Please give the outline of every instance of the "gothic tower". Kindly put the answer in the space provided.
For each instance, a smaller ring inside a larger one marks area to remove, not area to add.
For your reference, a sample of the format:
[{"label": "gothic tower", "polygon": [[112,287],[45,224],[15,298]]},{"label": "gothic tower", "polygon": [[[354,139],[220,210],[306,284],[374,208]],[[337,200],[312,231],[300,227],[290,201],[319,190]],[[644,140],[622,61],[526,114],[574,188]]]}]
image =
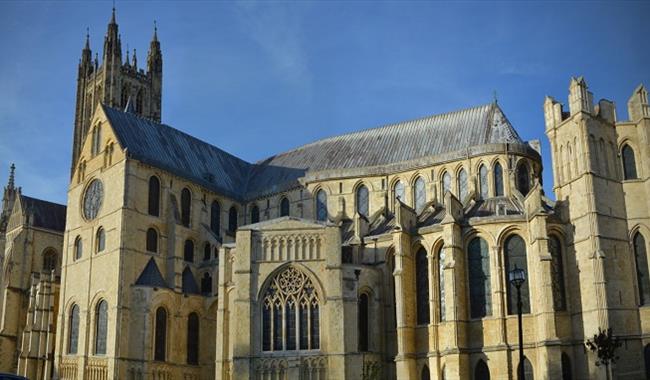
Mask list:
[{"label": "gothic tower", "polygon": [[71,176],[78,161],[81,148],[90,125],[92,115],[99,102],[113,107],[125,108],[130,98],[134,112],[144,117],[160,123],[161,117],[162,79],[162,54],[155,27],[148,54],[146,71],[139,68],[135,48],[131,59],[127,50],[125,60],[122,59],[121,38],[116,20],[114,7],[105,37],[102,58],[100,63],[97,53],[93,61],[89,35],[87,34],[78,69],[76,105],[71,170]]},{"label": "gothic tower", "polygon": [[[615,335],[638,336],[639,317],[635,298],[633,260],[628,239],[627,211],[622,171],[617,155],[618,127],[614,102],[603,99],[594,106],[593,97],[583,77],[571,79],[569,90],[569,112],[564,111],[561,104],[550,97],[545,98],[544,107],[546,130],[551,146],[554,178],[554,191],[558,201],[556,210],[569,222],[567,230],[570,262],[568,266],[577,268],[578,277],[572,287],[575,291],[571,296],[575,310],[581,311],[572,317],[573,336],[577,339],[583,341],[592,337],[601,328],[612,327]],[[587,363],[578,363],[584,368],[588,367],[590,375],[598,372],[593,366],[594,360],[589,359]],[[640,352],[638,339],[628,342],[632,351]]]}]

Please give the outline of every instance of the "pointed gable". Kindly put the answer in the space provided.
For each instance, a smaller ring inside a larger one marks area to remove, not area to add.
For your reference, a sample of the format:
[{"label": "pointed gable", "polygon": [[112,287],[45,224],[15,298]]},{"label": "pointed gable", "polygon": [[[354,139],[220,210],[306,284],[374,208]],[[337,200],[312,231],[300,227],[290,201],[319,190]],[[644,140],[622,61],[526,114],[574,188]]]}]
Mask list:
[{"label": "pointed gable", "polygon": [[158,287],[162,288],[166,288],[168,287],[153,257],[149,261],[135,283],[136,286]]}]

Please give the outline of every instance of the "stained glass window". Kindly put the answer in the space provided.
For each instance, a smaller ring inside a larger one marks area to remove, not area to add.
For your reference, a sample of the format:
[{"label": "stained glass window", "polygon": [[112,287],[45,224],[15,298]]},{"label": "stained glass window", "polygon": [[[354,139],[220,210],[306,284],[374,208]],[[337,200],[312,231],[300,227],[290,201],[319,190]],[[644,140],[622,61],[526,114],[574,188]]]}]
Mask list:
[{"label": "stained glass window", "polygon": [[[523,365],[524,369],[524,376],[526,380],[534,380],[534,375],[533,368],[531,362],[526,358],[528,357],[524,357]],[[521,373],[520,372],[519,369],[519,365],[517,369],[517,374]],[[518,374],[518,378],[519,380],[519,376]],[[521,365],[521,364],[522,363],[518,364]]]},{"label": "stained glass window", "polygon": [[517,169],[517,187],[523,196],[526,196],[530,190],[530,178],[529,173],[528,166],[525,162],[521,162]]},{"label": "stained glass window", "polygon": [[445,290],[444,274],[445,252],[445,248],[441,247],[438,254],[438,270],[439,304],[440,320],[443,321],[446,319],[446,313]]},{"label": "stained glass window", "polygon": [[319,315],[319,302],[318,295],[309,277],[295,267],[290,266],[272,278],[264,294],[262,302],[262,346],[265,351],[275,351],[296,350],[297,346],[301,350],[318,349],[320,340]]},{"label": "stained glass window", "polygon": [[237,210],[235,206],[232,206],[229,211],[229,222],[228,227],[230,232],[235,232],[238,226],[238,219]]},{"label": "stained glass window", "polygon": [[479,177],[480,193],[480,197],[483,199],[487,199],[489,196],[488,172],[486,165],[481,165],[479,169]]},{"label": "stained glass window", "polygon": [[422,177],[418,177],[414,185],[414,197],[415,201],[414,204],[416,212],[419,213],[423,210],[427,200],[426,195],[425,182]]},{"label": "stained glass window", "polygon": [[159,216],[160,191],[160,183],[159,179],[155,176],[151,176],[149,180],[148,203],[148,211],[149,215]]},{"label": "stained glass window", "polygon": [[362,185],[357,189],[356,196],[356,203],[357,211],[359,214],[367,217],[369,212],[369,195],[367,187]]},{"label": "stained glass window", "polygon": [[491,315],[491,294],[489,252],[487,243],[484,239],[476,237],[468,244],[468,267],[469,281],[470,303],[470,314],[472,318],[480,318]]},{"label": "stained glass window", "polygon": [[322,221],[326,221],[328,217],[327,202],[327,196],[326,192],[322,189],[317,192],[316,201],[316,208],[317,220]]},{"label": "stained glass window", "polygon": [[280,203],[280,216],[289,216],[290,212],[290,203],[288,199],[289,198],[283,197]]},{"label": "stained glass window", "polygon": [[198,365],[199,343],[200,336],[199,333],[199,316],[193,312],[188,315],[187,330],[187,363],[191,365]]},{"label": "stained glass window", "polygon": [[358,346],[359,351],[368,351],[369,331],[369,299],[367,293],[362,293],[359,299],[358,312],[359,341]]},{"label": "stained glass window", "polygon": [[71,309],[69,319],[69,326],[68,349],[68,354],[77,354],[79,333],[79,308],[75,303]]},{"label": "stained glass window", "polygon": [[188,262],[194,262],[194,244],[192,240],[187,239],[184,244],[184,260]]},{"label": "stained glass window", "polygon": [[154,355],[154,360],[159,361],[165,361],[166,355],[166,336],[167,316],[167,312],[163,307],[159,307],[156,311],[155,322],[155,332]]},{"label": "stained glass window", "polygon": [[98,304],[96,308],[95,317],[95,355],[105,355],[106,353],[107,334],[108,320],[108,308],[106,300],[101,300]]},{"label": "stained glass window", "polygon": [[466,197],[468,194],[468,179],[467,172],[463,169],[461,169],[458,176],[458,183],[460,200],[463,201]]},{"label": "stained glass window", "polygon": [[251,223],[258,223],[260,217],[259,208],[258,206],[254,204],[251,208]]},{"label": "stained glass window", "polygon": [[401,202],[405,202],[405,189],[403,184],[401,181],[397,181],[394,186],[393,190],[393,194],[394,198],[393,199],[393,204],[398,198]]},{"label": "stained glass window", "polygon": [[430,320],[429,311],[429,278],[427,253],[424,248],[420,248],[417,253],[415,258],[416,282],[416,298],[417,324],[428,324]]},{"label": "stained glass window", "polygon": [[503,170],[500,163],[496,163],[494,169],[494,180],[495,192],[495,196],[503,196],[504,194]]},{"label": "stained glass window", "polygon": [[75,252],[75,259],[79,259],[82,257],[83,251],[83,244],[82,240],[80,236],[78,236],[75,240],[75,246],[74,244]]},{"label": "stained glass window", "polygon": [[97,232],[96,239],[97,239],[96,244],[96,252],[102,252],[105,248],[105,232],[104,230],[101,226]]},{"label": "stained glass window", "polygon": [[47,249],[43,254],[43,271],[45,272],[49,272],[55,269],[56,267],[57,255],[56,251],[55,251],[51,249]]},{"label": "stained glass window", "polygon": [[549,249],[552,260],[551,262],[552,266],[552,285],[554,304],[554,309],[557,311],[561,311],[566,310],[566,300],[564,279],[563,260],[562,248],[560,240],[555,236],[551,236],[549,240]]},{"label": "stained glass window", "polygon": [[220,233],[220,206],[218,202],[217,201],[213,201],[211,205],[210,212],[210,228],[213,233],[217,235],[221,234]]},{"label": "stained glass window", "polygon": [[507,301],[508,314],[517,314],[517,289],[508,281],[508,274],[516,267],[525,271],[528,278],[522,285],[521,288],[522,313],[530,313],[529,286],[529,276],[527,268],[526,248],[524,240],[519,235],[512,235],[506,240],[505,247],[505,272],[507,288],[508,302]]},{"label": "stained glass window", "polygon": [[205,295],[210,295],[212,292],[212,279],[210,274],[206,272],[201,280],[201,293]]},{"label": "stained glass window", "polygon": [[429,367],[426,365],[424,365],[422,369],[420,380],[430,380],[430,374]]},{"label": "stained glass window", "polygon": [[191,194],[188,188],[184,188],[181,192],[181,222],[183,226],[189,227],[191,218]]},{"label": "stained glass window", "polygon": [[562,380],[572,380],[573,377],[572,374],[571,362],[569,357],[566,353],[563,352],[561,355]]},{"label": "stained glass window", "polygon": [[624,179],[628,180],[629,179],[637,179],[636,165],[635,160],[635,155],[633,149],[629,145],[625,145],[622,150],[623,169],[624,173]]},{"label": "stained glass window", "polygon": [[147,230],[146,237],[146,250],[149,252],[157,252],[158,250],[158,236],[157,232],[154,228],[150,228]]},{"label": "stained glass window", "polygon": [[643,235],[638,231],[633,238],[633,245],[635,257],[637,273],[637,279],[639,291],[639,297],[640,305],[645,305],[650,303],[650,278],[647,257],[646,244]]},{"label": "stained glass window", "polygon": [[204,253],[203,260],[206,261],[210,260],[211,256],[211,246],[209,242],[205,242],[204,247]]},{"label": "stained glass window", "polygon": [[645,368],[646,378],[649,379],[650,379],[650,344],[648,344],[645,346],[644,353]]},{"label": "stained glass window", "polygon": [[451,175],[447,172],[445,172],[443,176],[443,187],[442,185],[443,191],[443,198],[446,192],[452,192],[451,185]]},{"label": "stained glass window", "polygon": [[476,365],[474,373],[474,379],[477,380],[490,380],[490,374],[489,369],[487,365],[484,360],[479,360]]}]

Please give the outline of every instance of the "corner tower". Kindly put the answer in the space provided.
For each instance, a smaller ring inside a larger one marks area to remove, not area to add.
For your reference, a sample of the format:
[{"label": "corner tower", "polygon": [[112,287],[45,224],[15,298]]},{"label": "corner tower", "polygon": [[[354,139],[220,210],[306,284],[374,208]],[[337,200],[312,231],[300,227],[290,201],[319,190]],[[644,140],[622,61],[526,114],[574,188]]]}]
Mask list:
[{"label": "corner tower", "polygon": [[102,59],[100,63],[97,52],[93,61],[89,34],[86,35],[86,40],[78,67],[77,89],[71,170],[71,176],[79,160],[81,147],[90,127],[90,122],[93,113],[99,103],[103,103],[113,107],[124,108],[130,98],[136,114],[157,122],[161,122],[162,78],[162,54],[157,34],[157,27],[154,27],[154,32],[148,53],[146,70],[138,68],[136,49],[133,50],[131,59],[127,50],[124,62],[122,56],[121,38],[114,8],[111,16],[104,39]]}]

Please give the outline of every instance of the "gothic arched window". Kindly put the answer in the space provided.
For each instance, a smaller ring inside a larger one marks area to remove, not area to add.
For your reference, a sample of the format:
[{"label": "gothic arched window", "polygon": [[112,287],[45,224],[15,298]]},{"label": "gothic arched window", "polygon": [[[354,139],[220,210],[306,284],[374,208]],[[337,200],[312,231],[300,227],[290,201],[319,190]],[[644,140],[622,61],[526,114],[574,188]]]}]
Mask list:
[{"label": "gothic arched window", "polygon": [[444,321],[446,318],[445,287],[444,278],[445,250],[444,246],[440,246],[438,253],[438,289],[439,309],[440,321]]},{"label": "gothic arched window", "polygon": [[562,245],[560,241],[556,236],[552,235],[549,239],[549,248],[552,260],[551,262],[552,266],[552,285],[554,305],[554,309],[557,311],[561,311],[566,310],[566,301],[564,277]]},{"label": "gothic arched window", "polygon": [[448,171],[443,174],[442,181],[442,186],[443,194],[442,193],[443,200],[445,195],[448,192],[452,192],[451,185],[451,176]]},{"label": "gothic arched window", "polygon": [[405,202],[405,190],[404,186],[402,182],[398,180],[394,185],[393,188],[393,203],[394,205],[398,198],[401,202]]},{"label": "gothic arched window", "polygon": [[191,193],[189,189],[183,188],[181,192],[181,223],[186,227],[190,227],[191,213]]},{"label": "gothic arched window", "polygon": [[481,165],[479,169],[479,179],[480,193],[480,197],[483,199],[487,199],[489,196],[488,172],[488,170],[486,166],[485,165]]},{"label": "gothic arched window", "polygon": [[468,179],[467,172],[463,169],[461,169],[458,175],[458,184],[460,200],[462,201],[465,199],[469,192],[468,185]]},{"label": "gothic arched window", "polygon": [[166,351],[167,317],[167,312],[163,307],[159,307],[156,311],[155,318],[155,332],[154,339],[155,337],[154,348],[154,360],[159,361],[166,361]]},{"label": "gothic arched window", "polygon": [[105,247],[105,230],[101,227],[97,230],[96,237],[96,253],[98,253],[104,251]]},{"label": "gothic arched window", "polygon": [[324,189],[320,189],[316,195],[316,212],[317,220],[322,221],[326,221],[328,217],[327,202],[327,195]]},{"label": "gothic arched window", "polygon": [[212,293],[212,279],[211,275],[207,272],[205,272],[201,281],[201,293],[204,294],[208,295]]},{"label": "gothic arched window", "polygon": [[501,164],[497,162],[495,165],[494,170],[494,176],[495,196],[503,196],[504,194],[503,170]]},{"label": "gothic arched window", "polygon": [[415,257],[416,283],[416,310],[417,324],[428,324],[430,320],[429,309],[429,274],[427,253],[425,249],[421,247],[417,252]]},{"label": "gothic arched window", "polygon": [[75,303],[71,308],[69,317],[68,348],[68,354],[77,354],[79,333],[79,308]]},{"label": "gothic arched window", "polygon": [[204,253],[203,260],[206,261],[210,260],[211,256],[211,246],[209,242],[205,242],[204,247]]},{"label": "gothic arched window", "polygon": [[187,364],[194,365],[198,365],[199,347],[199,318],[197,314],[193,312],[189,314],[187,324]]},{"label": "gothic arched window", "polygon": [[564,351],[561,355],[562,380],[572,380],[572,373],[571,362],[569,357]]},{"label": "gothic arched window", "polygon": [[260,218],[259,208],[257,205],[253,204],[251,208],[251,223],[258,223]]},{"label": "gothic arched window", "polygon": [[471,318],[480,318],[491,315],[491,295],[489,251],[487,242],[483,238],[476,237],[468,244],[468,268]]},{"label": "gothic arched window", "polygon": [[430,371],[428,366],[426,365],[424,365],[422,369],[421,375],[420,378],[422,380],[430,380]]},{"label": "gothic arched window", "polygon": [[229,216],[228,225],[229,231],[234,233],[237,229],[238,225],[238,219],[237,210],[235,206],[232,206],[229,211]]},{"label": "gothic arched window", "polygon": [[650,344],[645,345],[644,354],[645,369],[646,379],[650,379]]},{"label": "gothic arched window", "polygon": [[524,241],[519,235],[513,235],[507,238],[504,251],[505,255],[505,272],[507,287],[507,301],[508,314],[517,314],[517,291],[514,285],[510,284],[508,280],[508,274],[516,267],[525,271],[528,279],[522,284],[521,289],[522,313],[530,313],[529,287],[528,285],[530,277],[527,268],[526,246]]},{"label": "gothic arched window", "polygon": [[192,240],[188,239],[187,239],[184,244],[184,261],[190,262],[194,262],[194,244]]},{"label": "gothic arched window", "polygon": [[150,228],[147,230],[146,237],[146,250],[149,252],[158,252],[158,236],[157,232],[154,228]]},{"label": "gothic arched window", "polygon": [[289,198],[284,197],[281,199],[280,206],[280,216],[289,216],[290,214],[290,203],[288,199]]},{"label": "gothic arched window", "polygon": [[369,299],[368,294],[364,293],[359,297],[358,314],[358,321],[359,335],[358,350],[362,352],[364,351],[368,351],[369,347]]},{"label": "gothic arched window", "polygon": [[319,297],[309,277],[295,267],[290,266],[273,277],[267,286],[262,299],[262,347],[264,351],[275,351],[320,349],[320,318]]},{"label": "gothic arched window", "polygon": [[43,262],[42,267],[44,272],[50,272],[54,270],[55,270],[57,262],[57,252],[52,249],[47,249],[43,254]]},{"label": "gothic arched window", "polygon": [[93,128],[92,133],[91,150],[91,154],[93,157],[97,155],[100,151],[101,141],[101,126],[98,124]]},{"label": "gothic arched window", "polygon": [[218,236],[220,233],[220,206],[219,204],[216,200],[212,202],[210,209],[210,228],[213,233]]},{"label": "gothic arched window", "polygon": [[[524,356],[523,364],[524,372],[524,376],[526,380],[534,380],[534,373],[532,365],[528,358]],[[522,364],[520,363],[517,368],[517,372],[519,375],[520,371],[519,366]]]},{"label": "gothic arched window", "polygon": [[517,188],[523,196],[526,196],[530,190],[530,178],[528,166],[523,160],[519,165],[517,169]]},{"label": "gothic arched window", "polygon": [[106,355],[107,338],[108,318],[108,306],[106,300],[102,300],[96,305],[95,318],[95,355]]},{"label": "gothic arched window", "polygon": [[641,306],[650,303],[650,275],[648,266],[647,253],[645,239],[641,233],[637,232],[633,239],[633,246],[635,258],[637,274],[637,280],[639,292],[639,300]]},{"label": "gothic arched window", "polygon": [[369,213],[369,195],[367,187],[364,185],[362,185],[357,188],[356,195],[356,210],[359,214],[367,217]]},{"label": "gothic arched window", "polygon": [[160,192],[160,183],[159,179],[155,176],[151,176],[149,180],[148,199],[148,211],[149,215],[155,216],[159,216]]},{"label": "gothic arched window", "polygon": [[621,155],[623,164],[624,179],[628,180],[631,179],[636,179],[638,178],[636,169],[635,156],[634,150],[627,144],[623,146]]},{"label": "gothic arched window", "polygon": [[427,200],[426,193],[426,188],[424,179],[422,177],[418,177],[414,184],[414,207],[417,213],[419,213],[423,210]]},{"label": "gothic arched window", "polygon": [[487,365],[484,360],[479,360],[476,365],[474,372],[474,380],[490,380],[490,374],[489,369]]},{"label": "gothic arched window", "polygon": [[74,254],[75,260],[77,260],[81,258],[83,253],[83,244],[82,240],[80,236],[77,236],[76,240],[75,238],[74,249]]}]

